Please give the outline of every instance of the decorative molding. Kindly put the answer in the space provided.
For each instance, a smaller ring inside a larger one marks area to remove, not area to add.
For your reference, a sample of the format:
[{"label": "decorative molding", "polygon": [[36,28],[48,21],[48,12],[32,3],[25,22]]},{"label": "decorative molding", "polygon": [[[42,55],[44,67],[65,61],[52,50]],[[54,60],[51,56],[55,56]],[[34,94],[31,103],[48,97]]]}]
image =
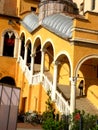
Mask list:
[{"label": "decorative molding", "polygon": [[94,30],[86,29],[82,28],[78,28],[76,27],[71,30],[73,31],[78,31],[90,33],[94,34],[98,34],[98,31]]},{"label": "decorative molding", "polygon": [[[81,42],[93,44],[98,44],[98,41],[96,40],[87,39],[78,37],[76,37],[72,39],[69,40],[72,42],[78,41]],[[73,44],[74,44],[74,43],[73,42]]]}]

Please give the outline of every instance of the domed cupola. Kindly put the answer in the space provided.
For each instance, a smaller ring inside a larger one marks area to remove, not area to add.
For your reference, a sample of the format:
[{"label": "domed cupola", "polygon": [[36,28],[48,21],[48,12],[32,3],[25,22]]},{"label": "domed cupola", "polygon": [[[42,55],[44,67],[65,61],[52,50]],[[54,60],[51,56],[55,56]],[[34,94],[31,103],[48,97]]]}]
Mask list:
[{"label": "domed cupola", "polygon": [[52,14],[58,13],[62,13],[66,12],[71,13],[77,13],[77,8],[75,4],[74,4],[72,0],[41,0],[40,4],[39,5],[39,22],[41,23],[44,17],[48,16]]}]

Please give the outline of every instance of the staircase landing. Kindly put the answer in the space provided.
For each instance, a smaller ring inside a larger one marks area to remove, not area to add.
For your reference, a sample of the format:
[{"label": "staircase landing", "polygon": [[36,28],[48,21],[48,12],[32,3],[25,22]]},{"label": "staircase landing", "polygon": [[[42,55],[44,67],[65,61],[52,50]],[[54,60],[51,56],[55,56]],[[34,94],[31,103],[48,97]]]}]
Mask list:
[{"label": "staircase landing", "polygon": [[83,110],[87,113],[93,114],[93,115],[97,114],[98,116],[98,109],[87,99],[88,98],[84,96],[84,97],[77,98],[76,101],[76,108],[80,110]]},{"label": "staircase landing", "polygon": [[[76,109],[81,110],[83,110],[87,113],[94,114],[92,115],[98,114],[98,109],[88,100],[86,96],[81,96],[83,97],[79,96],[79,91],[76,87]],[[67,85],[61,85],[59,84],[57,89],[59,89],[57,90],[61,93],[64,98],[70,102],[70,97],[71,87]]]}]

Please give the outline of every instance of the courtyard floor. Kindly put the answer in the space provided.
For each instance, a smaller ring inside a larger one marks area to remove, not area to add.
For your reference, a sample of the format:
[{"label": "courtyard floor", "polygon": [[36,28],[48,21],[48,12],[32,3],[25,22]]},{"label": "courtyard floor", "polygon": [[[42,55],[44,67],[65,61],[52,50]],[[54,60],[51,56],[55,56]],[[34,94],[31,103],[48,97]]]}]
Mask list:
[{"label": "courtyard floor", "polygon": [[41,125],[35,125],[37,124],[32,125],[28,123],[17,123],[17,130],[42,130],[42,129]]}]

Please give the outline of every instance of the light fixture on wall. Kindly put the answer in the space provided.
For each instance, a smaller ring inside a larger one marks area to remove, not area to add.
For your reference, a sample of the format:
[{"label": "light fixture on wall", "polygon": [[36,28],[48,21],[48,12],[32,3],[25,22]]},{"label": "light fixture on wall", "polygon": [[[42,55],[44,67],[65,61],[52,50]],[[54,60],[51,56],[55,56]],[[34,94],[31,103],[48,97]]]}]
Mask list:
[{"label": "light fixture on wall", "polygon": [[9,18],[8,23],[9,25],[13,25],[20,24],[19,19],[14,20],[10,19]]},{"label": "light fixture on wall", "polygon": [[9,19],[8,22],[9,25],[12,25],[13,23],[12,19]]}]

